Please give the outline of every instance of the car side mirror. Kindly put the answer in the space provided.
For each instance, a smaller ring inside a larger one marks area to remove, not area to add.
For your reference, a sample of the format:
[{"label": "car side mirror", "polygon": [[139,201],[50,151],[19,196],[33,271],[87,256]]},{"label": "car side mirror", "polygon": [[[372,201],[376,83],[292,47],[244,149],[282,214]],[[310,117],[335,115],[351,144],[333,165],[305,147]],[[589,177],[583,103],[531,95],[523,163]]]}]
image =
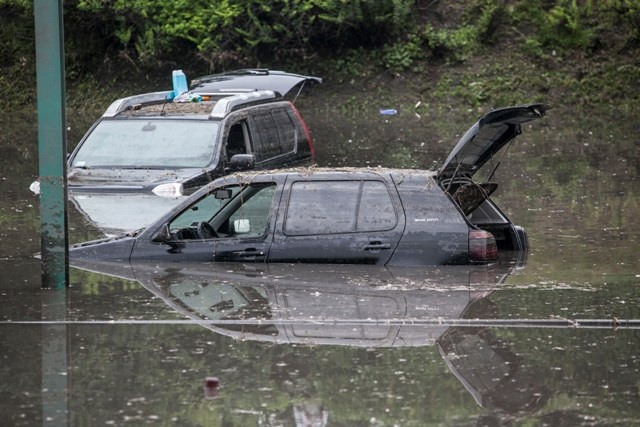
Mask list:
[{"label": "car side mirror", "polygon": [[164,223],[161,227],[153,236],[151,240],[153,241],[151,242],[162,243],[168,243],[170,239],[170,233],[168,223]]},{"label": "car side mirror", "polygon": [[250,232],[251,231],[250,220],[248,219],[238,219],[234,221],[233,225],[234,229],[234,233],[237,234],[245,234]]},{"label": "car side mirror", "polygon": [[255,169],[255,156],[252,154],[237,154],[232,156],[229,162],[227,169],[231,171],[238,171],[251,169]]}]

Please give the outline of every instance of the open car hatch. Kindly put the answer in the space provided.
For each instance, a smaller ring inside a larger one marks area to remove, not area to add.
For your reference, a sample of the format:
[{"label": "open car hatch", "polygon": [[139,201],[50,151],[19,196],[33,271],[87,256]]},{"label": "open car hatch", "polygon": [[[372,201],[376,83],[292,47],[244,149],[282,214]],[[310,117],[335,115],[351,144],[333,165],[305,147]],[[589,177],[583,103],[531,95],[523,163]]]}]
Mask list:
[{"label": "open car hatch", "polygon": [[521,124],[543,117],[545,112],[551,108],[543,104],[531,104],[521,106],[500,108],[487,113],[466,132],[453,149],[438,172],[438,180],[442,181],[460,177],[470,178],[507,143],[521,133]]},{"label": "open car hatch", "polygon": [[296,87],[302,88],[302,85],[311,84],[318,84],[322,82],[321,78],[290,73],[282,71],[265,69],[243,69],[225,73],[205,76],[194,79],[191,84],[191,93],[234,93],[255,91],[262,90],[269,90],[277,92],[283,96]]}]

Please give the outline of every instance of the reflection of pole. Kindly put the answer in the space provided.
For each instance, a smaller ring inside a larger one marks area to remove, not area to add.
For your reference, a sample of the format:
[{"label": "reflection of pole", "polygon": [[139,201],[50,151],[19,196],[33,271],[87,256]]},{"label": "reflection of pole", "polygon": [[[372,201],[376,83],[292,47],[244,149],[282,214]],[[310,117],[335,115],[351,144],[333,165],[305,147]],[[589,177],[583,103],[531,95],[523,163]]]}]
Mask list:
[{"label": "reflection of pole", "polygon": [[47,323],[42,326],[42,426],[69,426],[69,376],[67,342],[67,332],[66,315],[66,292],[46,291],[42,293],[42,317],[44,321],[61,321],[53,323]]},{"label": "reflection of pole", "polygon": [[34,0],[36,47],[38,126],[40,193],[41,236],[42,262],[42,287],[65,288],[68,283],[68,235],[66,202],[67,198],[66,167],[65,104],[63,31],[63,15],[62,0]]}]

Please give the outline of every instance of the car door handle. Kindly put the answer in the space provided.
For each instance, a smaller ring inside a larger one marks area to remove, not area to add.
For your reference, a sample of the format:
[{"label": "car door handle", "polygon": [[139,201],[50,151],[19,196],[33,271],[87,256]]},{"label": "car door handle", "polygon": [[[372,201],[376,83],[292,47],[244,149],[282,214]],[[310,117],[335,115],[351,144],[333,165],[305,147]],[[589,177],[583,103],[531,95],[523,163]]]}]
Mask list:
[{"label": "car door handle", "polygon": [[246,260],[247,258],[251,258],[255,260],[258,257],[264,257],[265,253],[262,251],[260,251],[255,248],[249,248],[239,251],[235,251],[231,252],[231,258],[234,259],[238,259],[238,258]]},{"label": "car door handle", "polygon": [[364,246],[364,250],[372,251],[376,251],[384,249],[390,249],[391,247],[390,243],[385,243],[378,241],[373,241],[368,244]]},{"label": "car door handle", "polygon": [[264,256],[264,252],[260,251],[257,251],[257,250],[253,248],[249,248],[241,251],[236,251],[232,252],[232,256]]}]

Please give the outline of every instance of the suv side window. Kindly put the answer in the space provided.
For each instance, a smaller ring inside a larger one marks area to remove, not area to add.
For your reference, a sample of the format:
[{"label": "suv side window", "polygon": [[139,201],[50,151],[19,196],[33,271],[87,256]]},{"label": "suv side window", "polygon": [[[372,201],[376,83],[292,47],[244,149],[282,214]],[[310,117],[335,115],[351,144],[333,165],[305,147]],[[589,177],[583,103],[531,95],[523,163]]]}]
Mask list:
[{"label": "suv side window", "polygon": [[255,128],[252,133],[254,137],[254,142],[256,161],[260,161],[275,157],[295,151],[297,141],[295,124],[285,108],[278,108],[267,111],[259,111],[252,115]]},{"label": "suv side window", "polygon": [[[232,185],[217,189],[202,198],[174,218],[169,224],[170,232],[175,240],[188,240],[220,237],[256,237],[261,236],[266,232],[269,221],[272,202],[276,188],[275,184],[269,183],[246,185]],[[204,222],[212,232],[210,237],[203,237],[199,231]]]},{"label": "suv side window", "polygon": [[[275,185],[257,187],[255,193],[251,194],[250,198],[243,200],[239,207],[232,213],[227,221],[226,220],[229,235],[241,235],[244,237],[257,237],[263,235],[267,229],[273,197],[276,189]],[[236,229],[236,224],[243,225],[244,229],[240,230]]]},{"label": "suv side window", "polygon": [[397,223],[397,219],[394,207],[386,186],[382,181],[366,180],[368,181],[300,181],[293,183],[286,214],[284,233],[290,236],[328,234],[356,232],[385,231],[393,229]]},{"label": "suv side window", "polygon": [[230,160],[233,155],[240,154],[245,154],[250,153],[250,147],[246,122],[240,121],[230,126],[227,136],[226,145],[226,154],[227,160]]}]

